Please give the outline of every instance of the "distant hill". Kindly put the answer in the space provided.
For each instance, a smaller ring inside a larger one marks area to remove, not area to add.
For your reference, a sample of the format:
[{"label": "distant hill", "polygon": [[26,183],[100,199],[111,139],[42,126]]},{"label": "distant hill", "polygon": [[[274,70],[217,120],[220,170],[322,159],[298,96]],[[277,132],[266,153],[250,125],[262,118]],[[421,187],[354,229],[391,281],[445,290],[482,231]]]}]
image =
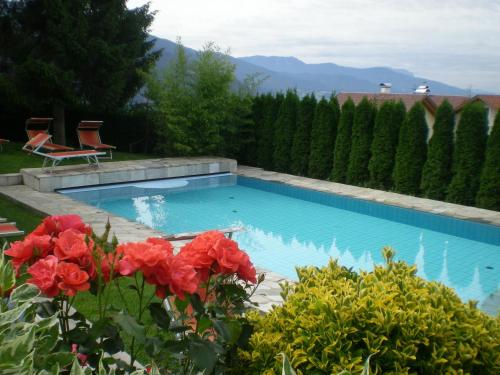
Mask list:
[{"label": "distant hill", "polygon": [[[265,79],[260,88],[260,92],[277,91],[284,91],[289,88],[296,88],[299,94],[313,92],[319,95],[328,95],[333,92],[378,92],[380,82],[390,82],[392,86],[392,91],[400,93],[411,93],[416,87],[424,82],[429,85],[432,94],[451,95],[469,95],[467,90],[424,78],[415,76],[409,71],[385,67],[357,68],[342,66],[332,63],[308,64],[294,57],[262,56],[251,56],[238,58],[231,57],[231,61],[236,67],[236,77],[241,83],[248,74],[258,74]],[[156,49],[163,48],[163,53],[156,66],[162,70],[175,55],[176,43],[166,39],[156,38]],[[196,58],[197,52],[190,48],[185,47],[188,58]]]}]

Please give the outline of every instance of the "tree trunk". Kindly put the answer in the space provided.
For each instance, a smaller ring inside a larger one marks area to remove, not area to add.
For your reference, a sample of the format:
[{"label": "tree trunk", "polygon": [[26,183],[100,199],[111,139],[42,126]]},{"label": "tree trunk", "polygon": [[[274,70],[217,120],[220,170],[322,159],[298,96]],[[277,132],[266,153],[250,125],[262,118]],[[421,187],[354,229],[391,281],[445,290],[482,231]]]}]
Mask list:
[{"label": "tree trunk", "polygon": [[66,145],[65,124],[65,109],[64,104],[60,103],[53,103],[53,112],[54,120],[53,124],[54,126],[53,132],[54,130],[54,142],[61,145]]}]

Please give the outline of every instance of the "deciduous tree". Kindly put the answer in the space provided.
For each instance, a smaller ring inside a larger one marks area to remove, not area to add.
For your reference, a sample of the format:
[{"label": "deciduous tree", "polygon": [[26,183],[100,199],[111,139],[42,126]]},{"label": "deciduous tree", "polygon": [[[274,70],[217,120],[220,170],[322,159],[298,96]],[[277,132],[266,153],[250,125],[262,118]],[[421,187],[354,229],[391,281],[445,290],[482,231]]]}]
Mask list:
[{"label": "deciduous tree", "polygon": [[128,9],[125,0],[94,1],[88,0],[69,1],[61,0],[38,0],[10,1],[2,0],[0,4],[0,25],[2,33],[0,41],[1,81],[9,80],[13,82],[22,101],[34,109],[44,106],[52,106],[55,123],[55,138],[60,143],[65,143],[64,122],[65,108],[71,104],[91,105],[96,111],[108,111],[121,107],[130,100],[144,83],[143,73],[151,68],[159,56],[159,51],[151,52],[155,41],[148,36],[148,29],[154,19],[148,4],[138,8]]}]

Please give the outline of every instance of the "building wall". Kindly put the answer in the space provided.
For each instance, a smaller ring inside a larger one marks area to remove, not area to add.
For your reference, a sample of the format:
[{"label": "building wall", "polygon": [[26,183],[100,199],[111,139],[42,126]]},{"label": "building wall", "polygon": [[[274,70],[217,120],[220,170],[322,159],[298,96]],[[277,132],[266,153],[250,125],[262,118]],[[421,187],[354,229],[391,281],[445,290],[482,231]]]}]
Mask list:
[{"label": "building wall", "polygon": [[488,107],[488,134],[490,134],[492,130],[494,123],[498,110],[495,109],[491,107]]},{"label": "building wall", "polygon": [[428,131],[427,140],[428,142],[432,136],[433,132],[433,128],[435,120],[435,118],[433,114],[425,107],[425,119],[428,127]]}]

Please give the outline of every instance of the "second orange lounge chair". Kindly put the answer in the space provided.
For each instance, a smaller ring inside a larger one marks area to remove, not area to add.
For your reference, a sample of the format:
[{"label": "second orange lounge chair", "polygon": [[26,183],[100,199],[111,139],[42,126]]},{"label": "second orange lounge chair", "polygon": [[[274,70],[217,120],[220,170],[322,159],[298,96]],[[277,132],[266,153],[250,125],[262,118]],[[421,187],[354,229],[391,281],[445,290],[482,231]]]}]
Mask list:
[{"label": "second orange lounge chair", "polygon": [[80,145],[82,149],[86,148],[90,148],[99,151],[109,152],[109,159],[112,159],[112,150],[117,148],[114,146],[102,143],[99,132],[99,130],[102,125],[103,121],[81,121],[77,128],[77,132],[79,140]]}]

